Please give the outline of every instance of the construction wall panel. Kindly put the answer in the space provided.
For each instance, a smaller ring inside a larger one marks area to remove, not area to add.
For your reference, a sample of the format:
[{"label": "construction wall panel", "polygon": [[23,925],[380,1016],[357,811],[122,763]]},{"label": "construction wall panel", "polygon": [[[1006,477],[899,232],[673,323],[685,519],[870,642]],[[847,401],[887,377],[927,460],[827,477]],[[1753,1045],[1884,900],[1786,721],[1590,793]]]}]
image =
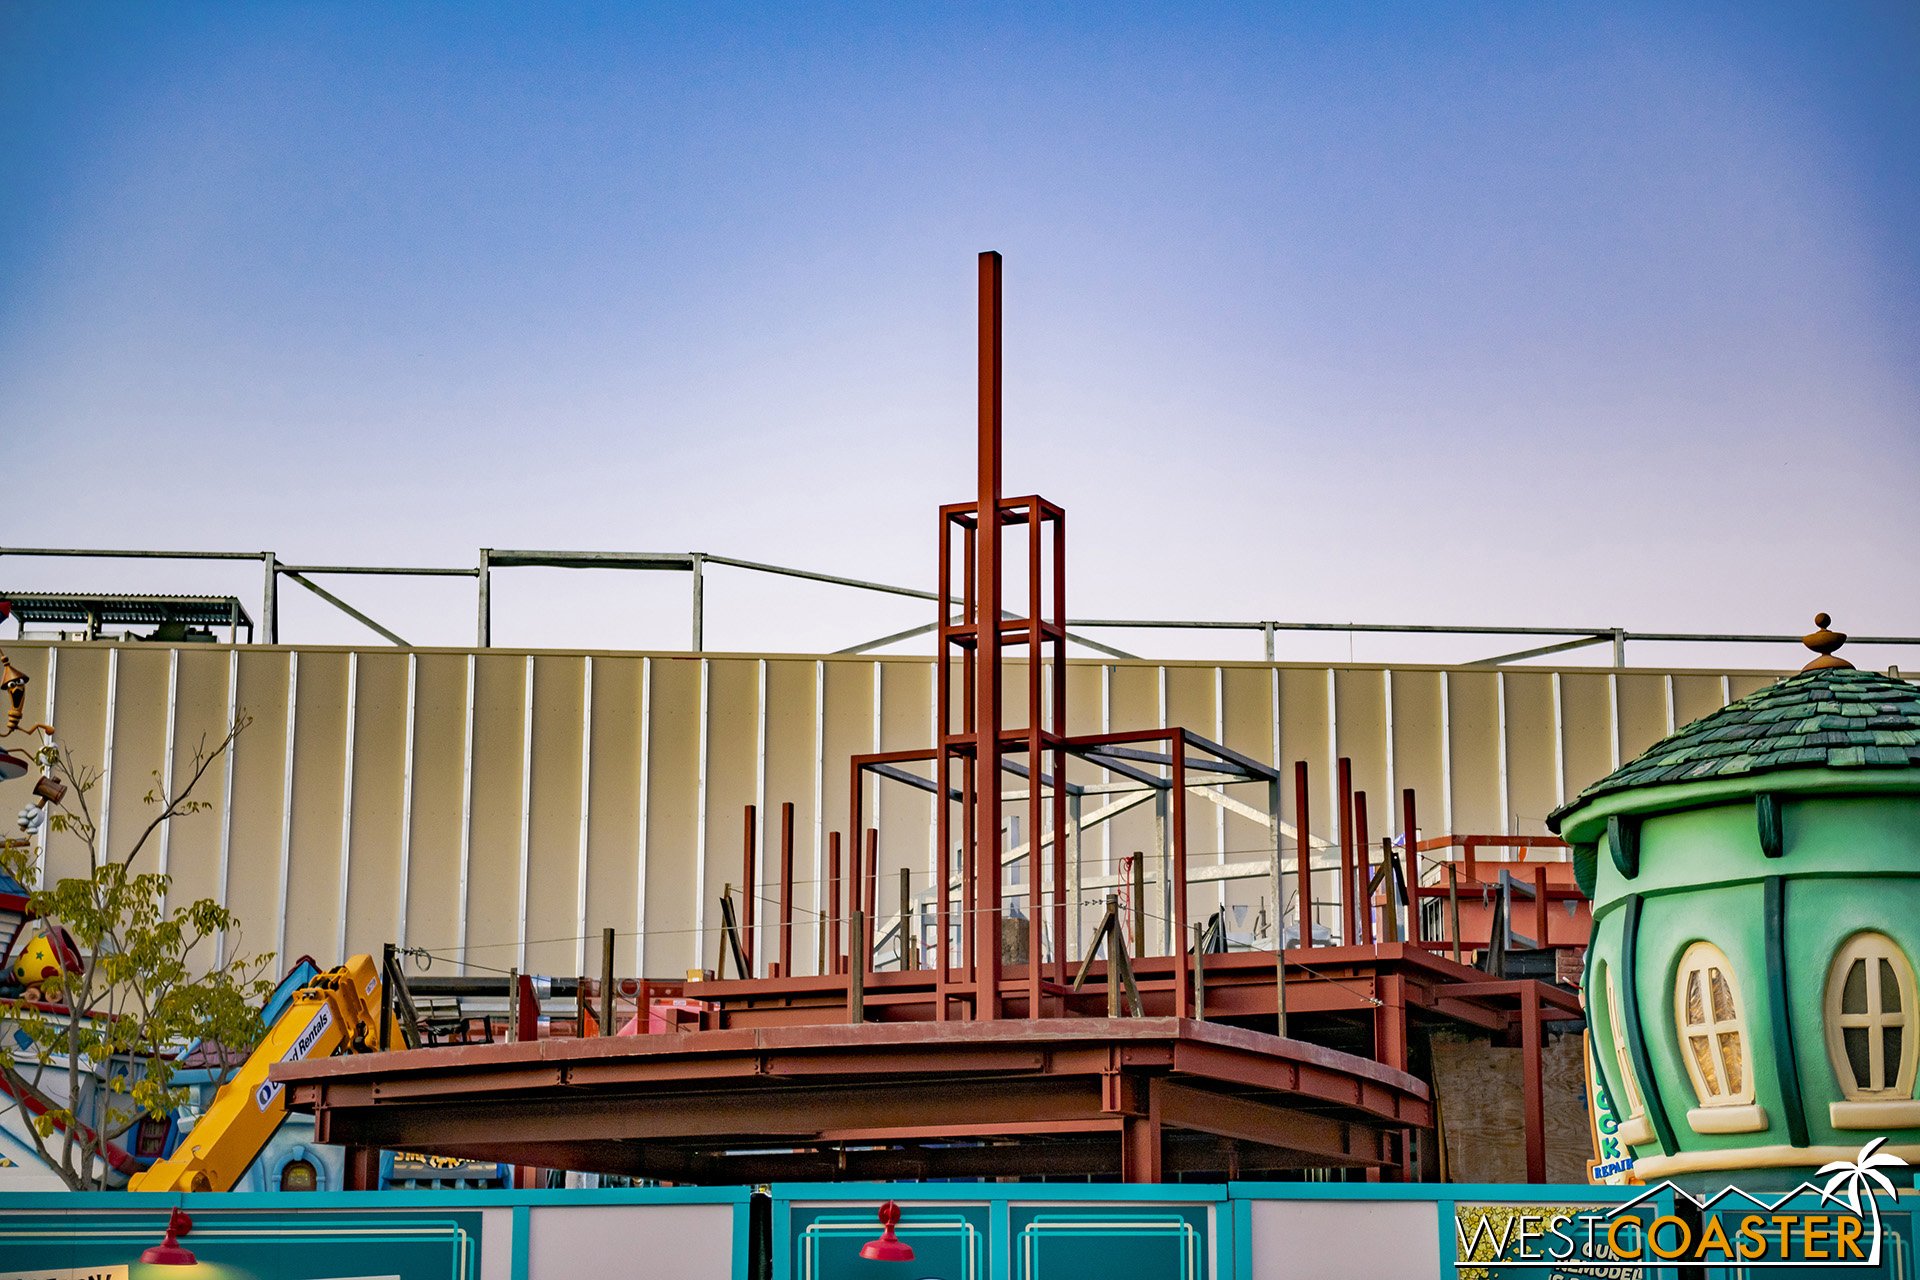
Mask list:
[{"label": "construction wall panel", "polygon": [[[216,895],[241,917],[242,937],[220,945],[331,961],[393,941],[429,952],[441,965],[570,973],[597,970],[600,928],[616,928],[618,968],[664,978],[716,963],[721,889],[742,884],[742,806],[763,805],[758,852],[760,965],[777,957],[777,820],[782,801],[796,805],[795,967],[813,970],[825,836],[848,828],[849,754],[931,746],[932,664],[905,658],[180,646],[16,641],[6,648],[32,682],[28,713],[51,716],[70,759],[106,775],[86,799],[121,852],[136,838],[155,780],[183,784],[201,739],[214,743],[236,714],[250,723],[194,793],[213,807],[176,823],[141,856],[175,876],[174,902]],[[1319,922],[1334,925],[1335,759],[1351,757],[1375,838],[1399,833],[1399,789],[1415,789],[1423,834],[1538,832],[1551,808],[1670,730],[1776,678],[1766,673],[1526,667],[1506,669],[1100,661],[1074,664],[1069,675],[1070,730],[1093,732],[1180,724],[1281,769],[1283,848],[1293,895],[1293,760],[1308,761]],[[1251,875],[1191,893],[1193,924],[1226,904],[1239,931],[1268,896],[1266,822],[1193,795],[1188,808],[1193,865],[1245,864]],[[864,804],[882,832],[881,925],[897,910],[900,868],[925,892],[932,863],[929,798],[902,784],[871,785]],[[1119,856],[1140,849],[1150,864],[1149,911],[1163,911],[1151,802],[1084,832],[1079,869],[1088,880],[1118,871]],[[44,840],[52,875],[83,869],[85,849],[72,834]],[[1026,719],[1017,662],[1009,668],[1008,723]],[[0,812],[25,804],[31,781],[7,783]],[[1265,788],[1238,785],[1225,794],[1261,811]],[[1084,764],[1069,775],[1090,786],[1112,781]],[[1113,798],[1088,795],[1089,813]]]}]

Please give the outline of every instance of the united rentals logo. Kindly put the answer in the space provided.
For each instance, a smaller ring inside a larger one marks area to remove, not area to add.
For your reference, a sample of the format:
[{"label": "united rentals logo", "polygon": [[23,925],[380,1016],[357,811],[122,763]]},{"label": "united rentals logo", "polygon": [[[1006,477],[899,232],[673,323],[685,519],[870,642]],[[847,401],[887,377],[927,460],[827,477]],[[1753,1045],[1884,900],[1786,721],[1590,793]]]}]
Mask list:
[{"label": "united rentals logo", "polygon": [[[1552,1276],[1637,1278],[1644,1268],[1686,1266],[1759,1268],[1824,1267],[1878,1268],[1886,1241],[1879,1200],[1898,1197],[1885,1169],[1907,1167],[1904,1159],[1880,1150],[1884,1136],[1868,1144],[1854,1160],[1830,1162],[1817,1171],[1825,1186],[1806,1181],[1780,1196],[1759,1196],[1732,1186],[1701,1200],[1668,1180],[1619,1205],[1458,1205],[1456,1212],[1456,1265],[1463,1280],[1489,1280],[1509,1273],[1547,1271]],[[1684,1202],[1693,1212],[1677,1212]]]}]

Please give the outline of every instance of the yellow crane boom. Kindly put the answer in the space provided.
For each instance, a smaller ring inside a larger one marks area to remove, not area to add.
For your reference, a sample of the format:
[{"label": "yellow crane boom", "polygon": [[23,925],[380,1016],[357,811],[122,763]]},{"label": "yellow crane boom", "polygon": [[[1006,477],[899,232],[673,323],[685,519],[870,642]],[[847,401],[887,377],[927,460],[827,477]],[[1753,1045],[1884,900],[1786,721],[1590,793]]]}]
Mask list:
[{"label": "yellow crane boom", "polygon": [[210,1105],[173,1154],[131,1178],[130,1191],[226,1191],[233,1186],[276,1131],[286,1115],[285,1089],[267,1077],[273,1063],[330,1057],[337,1052],[369,1052],[374,1049],[382,1016],[381,971],[373,957],[361,954],[314,977],[300,990],[235,1075],[220,1088]]}]

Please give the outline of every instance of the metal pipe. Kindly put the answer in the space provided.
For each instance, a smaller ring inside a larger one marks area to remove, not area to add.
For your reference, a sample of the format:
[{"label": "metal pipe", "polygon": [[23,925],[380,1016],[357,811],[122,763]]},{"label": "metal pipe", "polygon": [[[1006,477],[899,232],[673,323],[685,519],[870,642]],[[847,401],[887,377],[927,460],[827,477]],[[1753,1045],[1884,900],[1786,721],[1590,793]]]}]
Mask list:
[{"label": "metal pipe", "polygon": [[755,927],[757,895],[756,857],[757,831],[757,807],[750,803],[744,806],[743,875],[743,904],[740,925],[741,938],[746,970],[741,976],[749,979],[757,976],[755,960]]},{"label": "metal pipe", "polygon": [[277,607],[277,560],[272,552],[262,553],[264,575],[262,616],[262,634],[268,644],[278,644]]},{"label": "metal pipe", "polygon": [[[1309,768],[1307,761],[1299,760],[1294,766],[1296,851],[1299,945],[1304,948],[1313,947],[1312,891],[1310,857]],[[1280,930],[1276,921],[1276,938]]]},{"label": "metal pipe", "polygon": [[1421,870],[1417,848],[1416,799],[1414,788],[1404,788],[1402,794],[1402,834],[1404,853],[1403,863],[1406,881],[1408,905],[1407,940],[1416,943],[1425,943],[1419,890]]},{"label": "metal pipe", "polygon": [[702,652],[704,648],[704,578],[703,571],[704,557],[697,553],[692,556],[691,625],[691,647],[693,652]]},{"label": "metal pipe", "polygon": [[410,647],[405,639],[337,596],[293,570],[283,566],[277,571],[310,591],[394,644],[401,647]]},{"label": "metal pipe", "polygon": [[491,644],[490,608],[490,573],[492,550],[481,547],[476,575],[477,583],[477,648],[488,648]]}]

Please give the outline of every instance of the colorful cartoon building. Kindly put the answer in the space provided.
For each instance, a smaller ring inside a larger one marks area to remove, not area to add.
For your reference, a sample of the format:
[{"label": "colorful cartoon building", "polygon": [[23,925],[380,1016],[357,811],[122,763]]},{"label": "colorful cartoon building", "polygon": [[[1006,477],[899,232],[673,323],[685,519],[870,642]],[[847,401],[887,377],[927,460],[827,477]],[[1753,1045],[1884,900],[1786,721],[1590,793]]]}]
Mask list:
[{"label": "colorful cartoon building", "polygon": [[1844,640],[1821,614],[1807,643],[1820,654],[1806,669],[1697,720],[1593,785],[1548,820],[1573,845],[1580,884],[1593,898],[1593,932],[1584,981],[1597,1065],[1640,1178],[1762,1185],[1791,1181],[1884,1135],[1890,1152],[1920,1162],[1920,1100],[1914,1096],[1920,1020],[1914,956],[1920,955],[1920,687],[1895,676],[1862,671],[1832,654]]}]

